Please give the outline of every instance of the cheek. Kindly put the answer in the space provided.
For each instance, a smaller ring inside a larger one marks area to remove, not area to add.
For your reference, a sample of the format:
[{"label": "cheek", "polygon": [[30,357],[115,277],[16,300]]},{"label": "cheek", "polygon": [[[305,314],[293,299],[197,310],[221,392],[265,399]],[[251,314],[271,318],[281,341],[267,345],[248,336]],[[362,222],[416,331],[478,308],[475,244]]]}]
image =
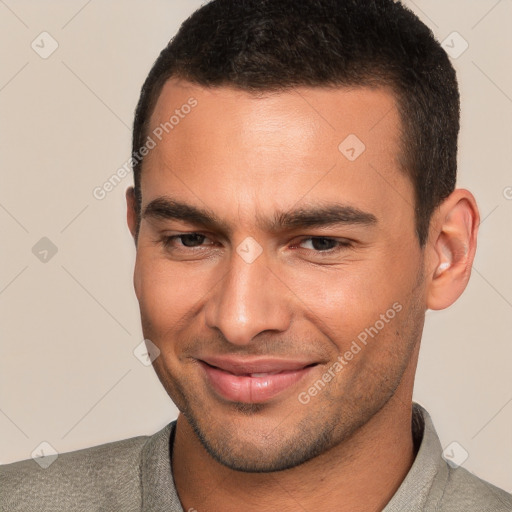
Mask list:
[{"label": "cheek", "polygon": [[183,326],[192,323],[188,320],[190,310],[193,306],[193,298],[188,287],[184,285],[183,274],[179,275],[171,269],[171,265],[156,261],[146,261],[142,258],[136,262],[135,279],[140,310],[141,322],[144,338],[149,339],[159,348],[161,355],[152,363],[156,372],[166,389],[170,389],[169,374],[178,374],[176,363],[182,350],[182,342],[179,333]]},{"label": "cheek", "polygon": [[187,305],[191,298],[190,287],[184,286],[183,275],[181,275],[166,262],[139,254],[135,266],[134,282],[142,316],[148,321],[159,331],[167,329],[176,324],[180,316],[184,314]]},{"label": "cheek", "polygon": [[403,311],[414,278],[412,269],[409,270],[410,275],[401,275],[395,279],[396,268],[382,270],[382,264],[365,262],[358,264],[353,263],[344,267],[317,269],[313,271],[289,274],[289,286],[297,298],[296,302],[305,316],[341,350],[345,350],[362,332],[363,339],[368,328],[374,333],[374,327],[376,323],[379,334],[392,336],[400,324],[400,311]]},{"label": "cheek", "polygon": [[166,337],[171,331],[175,333],[186,328],[194,322],[194,316],[198,314],[208,294],[212,290],[219,278],[215,279],[216,273],[210,269],[191,264],[179,264],[171,262],[160,256],[152,255],[149,251],[145,254],[141,251],[137,257],[134,280],[142,317],[150,326],[154,337]]}]

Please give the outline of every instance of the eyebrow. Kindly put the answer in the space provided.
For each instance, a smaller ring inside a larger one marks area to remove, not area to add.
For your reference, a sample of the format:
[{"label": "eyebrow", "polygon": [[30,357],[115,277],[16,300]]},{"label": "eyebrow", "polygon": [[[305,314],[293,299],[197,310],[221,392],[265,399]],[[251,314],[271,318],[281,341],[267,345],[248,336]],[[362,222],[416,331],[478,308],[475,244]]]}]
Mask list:
[{"label": "eyebrow", "polygon": [[[354,207],[337,203],[326,203],[328,204],[310,205],[287,211],[276,212],[272,218],[267,219],[257,216],[257,224],[260,229],[272,233],[308,227],[323,227],[341,225],[355,225],[372,226],[378,223],[375,214],[366,212]],[[220,230],[229,235],[232,233],[232,228],[210,210],[195,206],[163,196],[154,199],[143,209],[142,218],[150,218],[160,220],[179,220],[213,230]]]}]

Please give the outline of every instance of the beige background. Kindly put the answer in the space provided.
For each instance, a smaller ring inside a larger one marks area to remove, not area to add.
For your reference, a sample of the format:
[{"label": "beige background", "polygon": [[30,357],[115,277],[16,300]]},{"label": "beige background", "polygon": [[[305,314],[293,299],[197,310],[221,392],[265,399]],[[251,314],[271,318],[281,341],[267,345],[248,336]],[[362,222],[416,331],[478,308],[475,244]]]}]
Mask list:
[{"label": "beige background", "polygon": [[[0,76],[1,139],[0,227],[2,235],[0,275],[1,338],[0,361],[0,461],[4,463],[28,457],[43,440],[62,452],[155,431],[176,417],[176,410],[152,371],[135,357],[132,350],[142,341],[138,307],[131,283],[135,252],[125,221],[124,191],[133,182],[130,175],[102,201],[93,198],[92,190],[107,180],[129,158],[132,118],[140,87],[155,58],[186,17],[202,3],[194,0],[144,1],[26,1],[0,0],[0,35],[3,54]],[[512,2],[508,0],[410,1],[406,2],[442,41],[456,30],[470,45],[454,62],[459,77],[463,109],[459,161],[459,184],[475,193],[482,213],[478,251],[470,284],[462,298],[448,310],[428,313],[414,397],[430,411],[444,447],[456,440],[469,454],[463,467],[512,492],[512,273],[510,269],[512,210],[512,75],[510,65]],[[42,262],[31,250],[42,237],[48,237],[59,251]],[[38,37],[45,30],[59,43],[56,51],[45,60],[32,49],[32,41],[49,50],[51,40]],[[462,40],[450,38],[454,50],[461,49]]]}]

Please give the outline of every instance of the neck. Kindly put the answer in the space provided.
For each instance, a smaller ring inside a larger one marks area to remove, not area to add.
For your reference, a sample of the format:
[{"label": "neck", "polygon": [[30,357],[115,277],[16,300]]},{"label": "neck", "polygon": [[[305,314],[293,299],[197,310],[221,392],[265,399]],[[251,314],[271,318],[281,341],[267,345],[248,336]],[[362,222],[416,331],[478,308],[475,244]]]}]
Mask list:
[{"label": "neck", "polygon": [[409,471],[415,457],[411,427],[412,397],[401,397],[398,389],[393,398],[368,422],[347,439],[327,452],[297,467],[273,473],[247,473],[232,470],[215,461],[206,451],[184,417],[180,414],[177,422],[173,456],[173,474],[176,488],[184,510],[207,510],[214,512],[256,511],[261,512],[297,510],[298,505],[306,510],[315,510],[321,498],[323,511],[352,512],[375,510],[382,510],[392,497]]}]

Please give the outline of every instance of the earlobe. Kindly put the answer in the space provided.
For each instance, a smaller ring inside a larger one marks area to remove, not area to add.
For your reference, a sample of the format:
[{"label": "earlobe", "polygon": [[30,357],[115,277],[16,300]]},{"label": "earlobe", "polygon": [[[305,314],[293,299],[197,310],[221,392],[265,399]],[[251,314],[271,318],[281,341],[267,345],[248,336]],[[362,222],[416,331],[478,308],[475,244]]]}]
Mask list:
[{"label": "earlobe", "polygon": [[427,302],[427,308],[435,310],[444,309],[454,303],[463,292],[468,283],[476,250],[477,235],[479,220],[479,214],[475,199],[469,191],[462,189],[457,189],[442,203],[433,216],[427,250],[429,254],[428,261],[430,261],[430,274],[428,279]]}]

